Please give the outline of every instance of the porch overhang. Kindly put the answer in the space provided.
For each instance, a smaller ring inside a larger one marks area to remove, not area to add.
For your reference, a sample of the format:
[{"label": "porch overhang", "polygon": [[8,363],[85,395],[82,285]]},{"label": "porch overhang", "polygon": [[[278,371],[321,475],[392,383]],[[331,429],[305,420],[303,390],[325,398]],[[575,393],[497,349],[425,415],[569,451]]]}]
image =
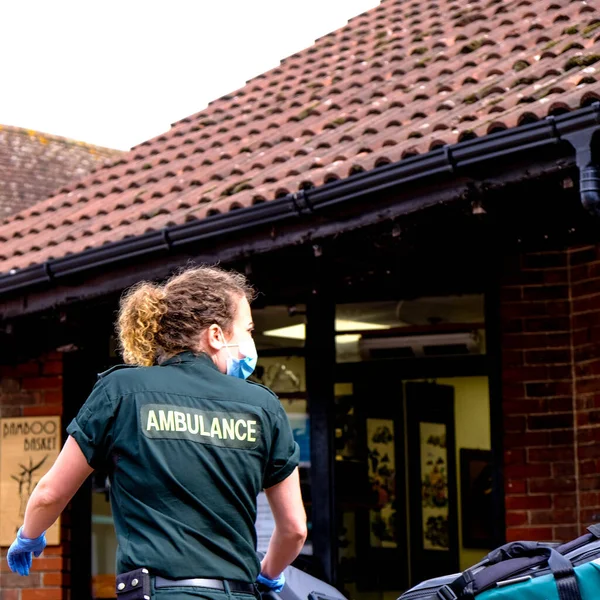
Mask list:
[{"label": "porch overhang", "polygon": [[478,186],[489,189],[577,165],[583,171],[582,155],[592,157],[592,151],[576,147],[582,139],[591,145],[594,134],[600,130],[600,102],[589,107],[534,123],[445,147],[319,187],[294,193],[276,200],[186,224],[173,226],[32,266],[0,276],[0,315],[4,320],[115,292],[142,278],[163,277],[187,260],[226,263],[292,245],[312,243],[336,234],[393,219],[468,195]]}]

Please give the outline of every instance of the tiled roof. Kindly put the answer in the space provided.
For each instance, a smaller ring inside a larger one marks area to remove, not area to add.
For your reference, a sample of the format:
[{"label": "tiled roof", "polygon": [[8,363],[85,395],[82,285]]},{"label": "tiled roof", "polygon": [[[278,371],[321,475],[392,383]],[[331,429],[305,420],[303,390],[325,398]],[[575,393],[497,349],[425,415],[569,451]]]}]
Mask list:
[{"label": "tiled roof", "polygon": [[346,27],[323,37],[311,47],[282,61],[280,66],[248,82],[246,86],[210,104],[206,109],[174,124],[168,132],[138,146],[110,165],[60,190],[57,195],[7,220],[0,228],[0,273],[147,232],[278,198],[290,192],[322,184],[448,144],[513,127],[589,105],[600,98],[600,13],[594,0],[483,0],[468,3],[448,0],[383,0],[379,6],[351,20]]},{"label": "tiled roof", "polygon": [[116,160],[123,152],[92,145],[57,136],[0,124],[0,219],[17,213],[54,193],[61,186],[75,179],[83,176],[109,159]]}]

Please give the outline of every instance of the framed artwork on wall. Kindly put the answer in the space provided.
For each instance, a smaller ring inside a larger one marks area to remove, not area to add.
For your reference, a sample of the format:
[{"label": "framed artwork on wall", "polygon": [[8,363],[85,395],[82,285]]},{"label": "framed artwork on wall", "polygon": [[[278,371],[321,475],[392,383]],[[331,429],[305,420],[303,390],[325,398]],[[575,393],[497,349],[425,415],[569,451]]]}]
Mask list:
[{"label": "framed artwork on wall", "polygon": [[361,424],[357,444],[361,451],[361,468],[353,469],[353,500],[356,519],[356,556],[357,566],[353,575],[360,592],[377,592],[407,589],[409,560],[407,538],[404,420],[401,386],[391,394],[373,397],[372,382],[367,379],[356,384],[356,396],[357,422]]},{"label": "framed artwork on wall", "polygon": [[464,548],[487,549],[492,549],[496,547],[493,523],[493,473],[492,451],[488,450],[460,448],[461,517],[462,525],[462,539]]},{"label": "framed artwork on wall", "polygon": [[369,485],[376,498],[376,507],[369,509],[369,544],[371,548],[397,548],[396,524],[397,520],[396,507],[396,474],[395,457],[396,451],[393,419],[380,419],[368,418],[366,423],[367,431],[368,468]]},{"label": "framed artwork on wall", "polygon": [[425,550],[447,551],[450,547],[449,532],[449,492],[448,467],[447,426],[443,423],[423,421],[419,423],[420,443],[421,478],[421,496],[422,545]]},{"label": "framed artwork on wall", "polygon": [[458,571],[459,561],[457,491],[455,445],[454,404],[454,387],[432,383],[410,383],[405,385],[406,401],[406,412],[408,480],[411,568],[411,585],[430,578]]}]

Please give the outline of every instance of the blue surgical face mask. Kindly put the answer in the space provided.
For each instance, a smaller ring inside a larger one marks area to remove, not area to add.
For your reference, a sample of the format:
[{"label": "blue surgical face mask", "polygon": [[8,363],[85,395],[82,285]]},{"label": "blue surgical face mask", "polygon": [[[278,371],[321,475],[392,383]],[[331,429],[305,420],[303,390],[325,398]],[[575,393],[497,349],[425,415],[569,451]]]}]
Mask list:
[{"label": "blue surgical face mask", "polygon": [[[247,379],[253,372],[256,366],[258,357],[254,341],[252,337],[238,344],[224,344],[228,351],[227,364],[227,374],[236,377],[243,379]],[[237,347],[239,351],[243,356],[242,358],[233,357],[229,351],[229,347]]]}]

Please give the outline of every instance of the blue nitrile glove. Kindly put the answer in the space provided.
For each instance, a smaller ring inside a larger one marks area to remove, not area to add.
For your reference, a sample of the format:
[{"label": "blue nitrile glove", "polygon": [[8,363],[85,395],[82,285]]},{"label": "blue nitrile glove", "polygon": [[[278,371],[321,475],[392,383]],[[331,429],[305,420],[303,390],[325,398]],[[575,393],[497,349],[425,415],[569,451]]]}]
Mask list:
[{"label": "blue nitrile glove", "polygon": [[38,558],[46,546],[45,532],[41,534],[38,538],[30,539],[22,537],[22,532],[23,526],[21,526],[17,533],[17,537],[10,547],[7,554],[7,560],[10,570],[22,576],[27,576],[31,567],[32,561],[32,553]]},{"label": "blue nitrile glove", "polygon": [[262,585],[266,587],[270,590],[278,593],[282,590],[285,584],[285,576],[283,571],[278,578],[274,579],[270,579],[261,574],[258,575],[257,579],[257,583]]}]

